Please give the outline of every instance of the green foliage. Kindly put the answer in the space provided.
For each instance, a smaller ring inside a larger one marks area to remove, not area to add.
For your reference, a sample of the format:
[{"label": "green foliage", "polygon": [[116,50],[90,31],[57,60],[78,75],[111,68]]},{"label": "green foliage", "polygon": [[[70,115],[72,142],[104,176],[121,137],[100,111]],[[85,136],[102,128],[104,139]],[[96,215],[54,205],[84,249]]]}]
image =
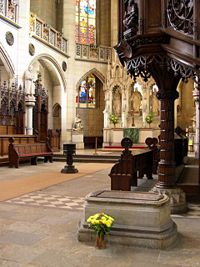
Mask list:
[{"label": "green foliage", "polygon": [[117,122],[119,121],[119,118],[114,114],[110,114],[109,118],[110,122],[112,122],[114,125],[118,123]]},{"label": "green foliage", "polygon": [[99,237],[109,233],[112,225],[114,221],[114,218],[110,216],[105,214],[106,213],[98,213],[91,216],[87,219],[88,224],[89,222],[89,227],[93,229]]},{"label": "green foliage", "polygon": [[151,111],[146,117],[145,119],[148,124],[151,124],[153,121],[153,114]]}]

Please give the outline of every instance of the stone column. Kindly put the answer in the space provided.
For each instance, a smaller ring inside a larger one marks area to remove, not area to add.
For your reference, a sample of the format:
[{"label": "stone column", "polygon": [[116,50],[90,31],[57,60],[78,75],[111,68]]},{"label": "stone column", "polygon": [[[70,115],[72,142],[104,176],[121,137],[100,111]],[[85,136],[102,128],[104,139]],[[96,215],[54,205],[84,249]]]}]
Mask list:
[{"label": "stone column", "polygon": [[126,87],[123,91],[122,89],[122,110],[120,111],[122,111],[121,115],[122,113],[122,122],[121,127],[123,128],[127,128],[127,105],[128,107],[127,102],[126,92],[125,89],[126,91]]},{"label": "stone column", "polygon": [[200,111],[199,100],[200,102],[199,95],[199,91],[198,86],[195,82],[194,86],[195,88],[193,92],[193,95],[195,103],[196,122],[195,133],[194,148],[195,154],[195,158],[199,158],[199,137],[200,139],[199,132],[199,114],[200,116],[199,111]]},{"label": "stone column", "polygon": [[103,112],[104,116],[104,129],[107,128],[109,128],[109,116],[111,112],[110,109],[111,106],[110,101],[110,92],[107,88],[107,90],[105,90],[105,99],[104,97],[105,103],[105,108]]},{"label": "stone column", "polygon": [[26,134],[29,135],[33,135],[33,109],[35,105],[35,97],[33,96],[29,97],[28,98],[26,101],[26,127],[25,131],[26,129]]}]

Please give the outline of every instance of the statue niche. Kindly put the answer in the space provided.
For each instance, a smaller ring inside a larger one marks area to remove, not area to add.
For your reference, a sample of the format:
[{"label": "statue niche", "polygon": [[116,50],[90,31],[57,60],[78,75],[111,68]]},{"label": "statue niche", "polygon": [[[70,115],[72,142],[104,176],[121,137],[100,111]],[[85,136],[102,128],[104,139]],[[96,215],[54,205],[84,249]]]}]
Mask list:
[{"label": "statue niche", "polygon": [[130,110],[133,111],[134,111],[134,113],[140,114],[141,103],[142,99],[141,93],[137,91],[133,91],[131,94],[130,106]]},{"label": "statue niche", "polygon": [[33,83],[33,66],[32,68],[31,64],[25,72],[24,77],[24,83],[25,91],[27,96],[33,96],[35,93],[35,87]]},{"label": "statue niche", "polygon": [[118,116],[119,117],[121,117],[121,113],[122,101],[122,97],[120,88],[117,86],[113,88],[113,99],[112,103],[113,102],[112,106],[113,108],[112,113]]},{"label": "statue niche", "polygon": [[130,98],[129,103],[129,120],[131,120],[131,125],[129,126],[133,127],[136,126],[137,123],[135,121],[135,117],[137,117],[141,116],[141,105],[142,97],[141,93],[136,90],[136,91],[131,90]]},{"label": "statue niche", "polygon": [[153,113],[155,116],[159,116],[159,109],[160,111],[159,104],[159,100],[157,98],[155,93],[154,94],[154,91],[150,97],[150,109]]}]

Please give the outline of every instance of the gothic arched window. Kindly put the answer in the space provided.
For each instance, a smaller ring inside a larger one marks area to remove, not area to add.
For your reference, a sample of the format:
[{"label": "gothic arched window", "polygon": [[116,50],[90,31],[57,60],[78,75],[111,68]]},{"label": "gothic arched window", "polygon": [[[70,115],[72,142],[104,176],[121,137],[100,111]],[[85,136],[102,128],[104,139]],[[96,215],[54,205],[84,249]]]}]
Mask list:
[{"label": "gothic arched window", "polygon": [[78,90],[77,101],[77,107],[82,108],[95,108],[96,100],[96,80],[95,76],[91,74],[92,75],[90,75],[80,82],[80,85]]},{"label": "gothic arched window", "polygon": [[76,43],[85,44],[92,44],[92,45],[96,44],[96,0],[76,0]]}]

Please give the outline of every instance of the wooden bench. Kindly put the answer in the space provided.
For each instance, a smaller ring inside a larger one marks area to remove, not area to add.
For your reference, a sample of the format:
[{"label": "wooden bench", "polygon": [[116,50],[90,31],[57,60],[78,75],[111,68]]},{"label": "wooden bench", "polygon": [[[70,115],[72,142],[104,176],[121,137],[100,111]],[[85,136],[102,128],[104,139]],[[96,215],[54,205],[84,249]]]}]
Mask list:
[{"label": "wooden bench", "polygon": [[10,142],[8,150],[9,154],[9,167],[11,167],[15,166],[15,168],[18,168],[19,166],[19,161],[22,160],[30,159],[31,161],[31,165],[37,165],[37,158],[40,157],[44,157],[44,162],[52,162],[53,154],[53,153],[48,143],[42,143],[24,144],[14,144],[14,138],[9,138],[9,142]]},{"label": "wooden bench", "polygon": [[140,153],[135,154],[133,155],[131,151],[129,149],[132,145],[132,141],[128,138],[124,138],[121,142],[122,147],[125,148],[122,153],[121,157],[118,163],[117,163],[113,166],[109,175],[111,178],[111,190],[122,190],[129,191],[131,190],[131,186],[137,186],[137,179],[143,177],[146,173],[146,175],[148,179],[152,179],[153,165],[153,150],[149,149],[144,150]]}]

